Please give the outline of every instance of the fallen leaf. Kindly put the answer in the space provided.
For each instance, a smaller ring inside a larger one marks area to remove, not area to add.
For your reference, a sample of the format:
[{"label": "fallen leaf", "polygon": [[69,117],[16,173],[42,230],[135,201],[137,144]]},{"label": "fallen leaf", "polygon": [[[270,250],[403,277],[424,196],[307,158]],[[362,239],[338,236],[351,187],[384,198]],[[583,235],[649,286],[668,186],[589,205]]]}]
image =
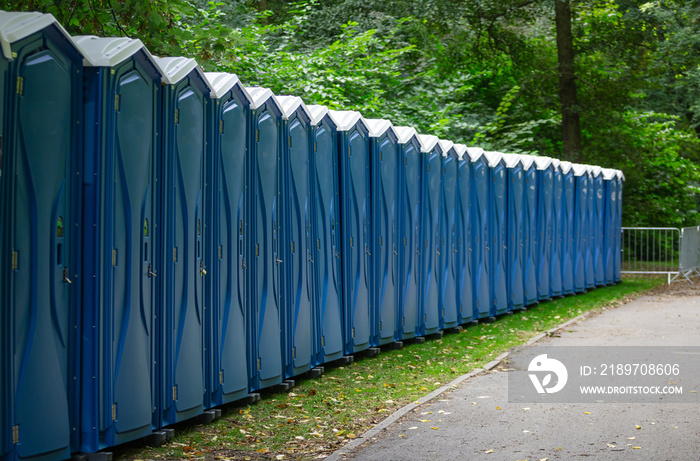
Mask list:
[{"label": "fallen leaf", "polygon": [[483,453],[487,454],[490,454],[494,452],[493,448],[488,450]]},{"label": "fallen leaf", "polygon": [[268,453],[269,451],[269,449],[265,448],[261,448],[257,450],[257,452],[262,453]]},{"label": "fallen leaf", "polygon": [[436,430],[438,430],[438,427],[431,427],[431,429]]},{"label": "fallen leaf", "polygon": [[617,448],[617,446],[613,444],[609,444],[608,442],[607,446],[611,448]]},{"label": "fallen leaf", "polygon": [[275,459],[278,460],[283,460],[285,459],[285,455],[284,454],[281,454],[277,455]]},{"label": "fallen leaf", "polygon": [[528,430],[523,430],[523,433],[530,433],[530,431]]},{"label": "fallen leaf", "polygon": [[633,436],[631,437],[629,437],[628,440],[634,440],[637,438]]},{"label": "fallen leaf", "polygon": [[631,447],[634,449],[641,449],[641,447],[635,446]]},{"label": "fallen leaf", "polygon": [[528,407],[523,408],[524,411],[527,411],[531,409]]},{"label": "fallen leaf", "polygon": [[415,430],[419,428],[415,426],[414,426],[412,427],[410,427],[409,430]]},{"label": "fallen leaf", "polygon": [[590,413],[591,412],[586,412],[588,411],[584,412],[584,414],[589,415]]},{"label": "fallen leaf", "polygon": [[637,430],[641,429],[641,426],[639,425],[634,426],[637,428],[635,429],[639,429]]},{"label": "fallen leaf", "polygon": [[431,420],[427,419],[423,420],[419,420],[419,421],[424,423],[431,422]]},{"label": "fallen leaf", "polygon": [[354,439],[357,437],[354,433],[349,433],[347,436],[347,438]]},{"label": "fallen leaf", "polygon": [[496,408],[497,410],[501,410],[501,407],[497,406]]},{"label": "fallen leaf", "polygon": [[472,405],[477,405],[477,402],[471,402]]},{"label": "fallen leaf", "polygon": [[399,437],[405,437],[405,434],[399,434]]}]

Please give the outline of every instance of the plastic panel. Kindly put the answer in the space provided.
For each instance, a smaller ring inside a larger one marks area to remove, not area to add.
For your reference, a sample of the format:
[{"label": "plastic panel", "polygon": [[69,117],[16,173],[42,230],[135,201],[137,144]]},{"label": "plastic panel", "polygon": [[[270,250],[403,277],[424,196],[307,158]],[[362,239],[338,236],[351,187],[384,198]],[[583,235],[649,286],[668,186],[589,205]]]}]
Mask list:
[{"label": "plastic panel", "polygon": [[563,287],[562,258],[564,250],[564,203],[563,176],[559,167],[553,168],[552,179],[552,191],[553,189],[551,222],[552,232],[551,259],[549,268],[550,280],[550,296],[556,296],[558,297],[563,295]]},{"label": "plastic panel", "polygon": [[398,338],[397,331],[399,250],[398,246],[399,214],[399,151],[396,138],[392,129],[380,137],[371,139],[372,201],[373,218],[372,222],[373,236],[370,251],[374,254],[372,283],[374,291],[372,331],[372,346],[393,342]]},{"label": "plastic panel", "polygon": [[439,199],[440,195],[440,187],[441,165],[440,154],[436,150],[423,154],[422,209],[423,214],[422,223],[422,240],[421,251],[423,255],[422,268],[422,304],[421,309],[424,327],[421,334],[427,335],[436,333],[440,330],[439,307],[438,247],[439,239],[440,207]]},{"label": "plastic panel", "polygon": [[589,222],[589,230],[593,236],[593,264],[594,280],[596,286],[605,285],[605,277],[606,273],[605,266],[605,261],[604,240],[605,230],[604,226],[605,222],[605,187],[602,174],[593,177],[593,188],[594,192],[593,197],[594,205],[592,210],[593,214],[592,218]]},{"label": "plastic panel", "polygon": [[371,228],[371,205],[369,193],[370,182],[369,161],[369,149],[367,133],[356,124],[347,132],[339,133],[339,151],[341,170],[341,190],[342,232],[343,276],[345,323],[345,352],[349,354],[367,349],[370,343],[370,314],[372,301],[369,288],[371,264],[371,255],[368,238]]},{"label": "plastic panel", "polygon": [[525,226],[524,212],[525,206],[525,179],[522,166],[518,164],[512,168],[508,168],[508,220],[507,224],[508,234],[507,246],[508,290],[509,294],[508,309],[521,309],[525,304],[525,283],[524,270]]},{"label": "plastic panel", "polygon": [[553,172],[551,167],[543,170],[538,170],[538,216],[537,220],[538,224],[537,247],[538,269],[538,298],[542,301],[551,297],[551,266],[553,238]]},{"label": "plastic panel", "polygon": [[538,235],[537,219],[538,213],[537,207],[538,189],[537,177],[538,175],[535,165],[533,163],[528,169],[524,170],[524,187],[525,197],[523,214],[524,224],[524,243],[523,266],[525,285],[524,289],[525,305],[531,305],[538,302],[538,273],[537,275],[538,247],[537,243]]},{"label": "plastic panel", "polygon": [[86,126],[96,128],[86,133],[85,150],[95,155],[85,161],[83,245],[91,250],[85,253],[83,295],[86,304],[83,313],[83,348],[82,369],[83,379],[81,421],[81,451],[90,452],[146,436],[152,432],[155,415],[157,375],[154,367],[156,336],[153,326],[155,303],[155,247],[157,243],[154,188],[155,182],[157,117],[160,76],[141,52],[114,68],[97,68],[86,71],[86,86],[95,89],[85,106]]},{"label": "plastic panel", "polygon": [[248,393],[247,349],[249,336],[246,329],[247,311],[246,283],[249,272],[246,268],[245,251],[247,240],[247,228],[244,224],[247,208],[245,197],[245,169],[248,138],[248,109],[241,93],[231,92],[213,105],[213,144],[216,154],[212,160],[211,172],[213,191],[213,203],[210,220],[213,229],[211,265],[213,271],[212,316],[214,320],[210,332],[213,336],[211,343],[212,367],[209,374],[212,405],[218,405],[244,398]]},{"label": "plastic panel", "polygon": [[573,238],[574,242],[574,288],[576,292],[586,292],[586,260],[590,250],[589,247],[588,217],[587,208],[589,189],[589,177],[586,173],[579,176],[575,176],[575,202],[574,213],[575,217],[574,222]]},{"label": "plastic panel", "polygon": [[617,207],[616,214],[616,221],[613,229],[615,246],[613,250],[614,254],[614,282],[620,282],[622,279],[621,275],[622,251],[621,247],[622,233],[621,227],[622,227],[623,178],[618,175],[617,182],[617,199],[616,203]]},{"label": "plastic panel", "polygon": [[488,218],[490,222],[490,233],[488,242],[487,247],[490,251],[490,277],[492,306],[491,311],[492,316],[504,314],[507,310],[510,293],[507,286],[507,244],[508,240],[507,225],[507,185],[506,168],[504,162],[501,161],[493,167],[489,167],[491,183],[489,198],[490,204],[490,212]]},{"label": "plastic panel", "polygon": [[482,157],[472,164],[472,172],[474,180],[472,196],[472,217],[473,221],[472,230],[473,268],[476,313],[478,311],[478,318],[483,318],[491,315],[490,269],[490,248],[489,244],[490,236],[489,210],[490,206],[489,201],[490,188],[489,175],[489,168],[484,157]]},{"label": "plastic panel", "polygon": [[69,457],[72,449],[77,449],[77,405],[79,345],[74,325],[78,324],[79,300],[78,204],[80,196],[74,171],[78,171],[77,149],[79,145],[77,133],[82,71],[77,54],[60,49],[55,39],[64,40],[45,30],[15,44],[12,49],[18,55],[10,67],[9,84],[13,89],[21,77],[22,97],[11,97],[11,112],[7,114],[8,138],[5,164],[9,171],[3,171],[3,195],[8,197],[6,247],[5,261],[12,261],[7,282],[8,292],[3,297],[7,326],[3,333],[9,352],[9,426],[18,428],[20,442],[9,456],[18,459],[60,459]]},{"label": "plastic panel", "polygon": [[562,277],[563,291],[565,295],[574,294],[574,275],[575,247],[574,233],[575,209],[575,192],[576,188],[573,171],[571,170],[563,174],[564,199],[563,202],[563,223],[562,236],[563,240],[562,267]]},{"label": "plastic panel", "polygon": [[604,179],[605,204],[604,231],[603,249],[605,274],[604,279],[606,285],[613,284],[615,280],[615,264],[616,256],[614,252],[616,244],[615,231],[617,224],[617,181],[614,177],[611,179]]},{"label": "plastic panel", "polygon": [[457,288],[457,297],[462,323],[470,322],[479,315],[475,310],[472,264],[472,234],[471,201],[472,187],[471,164],[468,157],[458,161],[458,181],[456,231],[458,255],[460,261],[458,265]]},{"label": "plastic panel", "polygon": [[252,352],[249,362],[250,366],[251,389],[260,389],[280,383],[283,379],[282,337],[280,333],[283,323],[280,294],[280,264],[287,264],[278,252],[280,247],[280,172],[280,158],[279,115],[271,109],[269,101],[253,114],[254,146],[249,158],[251,166],[249,191],[251,195],[249,224],[251,227],[252,244],[249,248],[251,267],[254,276],[250,281],[249,318]]},{"label": "plastic panel", "polygon": [[440,288],[439,292],[440,322],[441,329],[450,328],[460,325],[459,310],[459,305],[457,301],[457,291],[458,259],[455,222],[457,215],[456,209],[457,183],[457,158],[455,150],[450,149],[446,156],[442,156],[442,171],[440,193],[440,204],[441,208],[440,215],[439,268],[439,278]]},{"label": "plastic panel", "polygon": [[304,372],[311,368],[313,360],[314,336],[312,302],[314,288],[312,283],[313,259],[310,252],[311,214],[309,128],[308,121],[299,114],[290,118],[287,124],[287,147],[285,151],[287,172],[285,176],[286,188],[283,198],[287,215],[286,226],[287,232],[285,246],[287,253],[285,257],[289,262],[283,265],[287,276],[285,281],[288,285],[285,291],[285,299],[290,305],[285,309],[288,314],[286,330],[289,336],[288,351],[286,358],[286,376],[290,377]]},{"label": "plastic panel", "polygon": [[205,99],[202,88],[196,83],[195,77],[191,76],[168,88],[164,96],[163,115],[165,139],[163,179],[165,207],[161,210],[165,213],[162,220],[165,237],[163,251],[164,276],[160,280],[163,284],[165,300],[163,304],[163,370],[162,403],[163,425],[172,424],[195,416],[203,411],[204,401],[204,308],[203,279],[205,275],[204,246],[204,176],[205,170],[204,113]]},{"label": "plastic panel", "polygon": [[401,184],[403,191],[401,201],[401,222],[398,246],[400,258],[400,312],[399,339],[407,339],[418,335],[420,331],[420,256],[421,182],[422,178],[420,146],[415,138],[401,146],[402,164],[398,167],[402,169]]},{"label": "plastic panel", "polygon": [[339,189],[337,155],[337,146],[334,140],[330,123],[326,120],[313,129],[315,151],[313,160],[314,166],[314,181],[315,219],[314,223],[316,242],[313,246],[316,275],[317,304],[318,322],[320,328],[317,344],[318,353],[316,363],[323,363],[335,360],[343,356],[344,351],[342,297],[343,281],[341,276],[340,229],[340,210],[338,200]]}]

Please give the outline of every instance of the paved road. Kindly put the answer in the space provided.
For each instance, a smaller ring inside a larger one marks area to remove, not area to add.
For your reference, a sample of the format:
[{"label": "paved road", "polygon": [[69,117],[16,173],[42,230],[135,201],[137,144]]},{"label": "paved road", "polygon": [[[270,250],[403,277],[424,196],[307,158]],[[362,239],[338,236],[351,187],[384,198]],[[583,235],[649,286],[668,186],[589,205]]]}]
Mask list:
[{"label": "paved road", "polygon": [[[464,381],[455,388],[413,409],[378,433],[371,434],[362,446],[338,451],[330,459],[382,460],[540,460],[544,459],[629,460],[700,460],[700,404],[641,404],[603,403],[579,404],[509,403],[507,393],[507,374],[498,367]],[[561,330],[558,336],[542,338],[536,345],[641,346],[700,346],[700,296],[681,297],[669,295],[659,295],[639,299],[623,306],[590,316]]]}]

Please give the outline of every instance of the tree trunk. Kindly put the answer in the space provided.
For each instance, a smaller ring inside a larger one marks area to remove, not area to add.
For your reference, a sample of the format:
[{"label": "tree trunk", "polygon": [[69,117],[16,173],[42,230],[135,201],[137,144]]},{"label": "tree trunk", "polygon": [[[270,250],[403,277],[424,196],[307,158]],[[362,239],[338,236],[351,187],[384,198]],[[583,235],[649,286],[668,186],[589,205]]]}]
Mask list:
[{"label": "tree trunk", "polygon": [[579,112],[574,64],[574,55],[571,22],[570,0],[555,0],[555,8],[556,40],[557,41],[559,80],[559,94],[562,118],[563,150],[564,159],[574,162],[581,162],[581,136],[579,118]]}]

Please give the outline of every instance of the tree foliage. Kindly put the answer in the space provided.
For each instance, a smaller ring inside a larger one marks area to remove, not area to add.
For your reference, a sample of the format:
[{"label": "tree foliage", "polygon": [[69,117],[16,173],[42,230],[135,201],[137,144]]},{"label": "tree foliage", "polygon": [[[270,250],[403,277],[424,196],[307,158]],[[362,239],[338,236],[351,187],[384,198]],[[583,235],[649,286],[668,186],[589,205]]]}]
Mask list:
[{"label": "tree foliage", "polygon": [[[304,0],[296,3],[277,0],[0,0],[0,9],[50,12],[73,34],[139,37],[153,54],[194,56],[203,68],[237,73],[245,84],[270,87],[275,93],[301,95],[306,102],[362,111],[365,116],[389,118],[396,125],[411,125],[423,132],[488,149],[562,157],[561,113],[557,88],[559,76],[553,2],[546,0]],[[640,225],[688,225],[697,223],[700,143],[700,3],[689,0],[571,0],[577,111],[582,129],[581,161],[624,170],[626,176],[624,224]]]}]

